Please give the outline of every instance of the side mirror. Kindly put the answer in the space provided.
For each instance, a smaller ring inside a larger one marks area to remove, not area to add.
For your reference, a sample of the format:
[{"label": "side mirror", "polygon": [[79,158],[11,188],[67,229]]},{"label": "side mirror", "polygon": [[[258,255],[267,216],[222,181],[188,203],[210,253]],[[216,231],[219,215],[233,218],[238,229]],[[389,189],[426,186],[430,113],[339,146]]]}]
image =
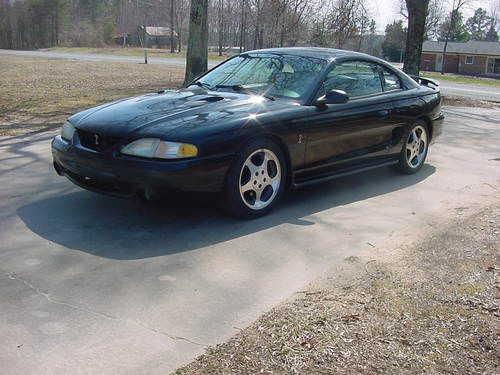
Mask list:
[{"label": "side mirror", "polygon": [[326,106],[328,104],[342,104],[348,102],[349,98],[345,91],[341,90],[332,90],[327,93],[327,94],[322,96],[317,99],[316,104],[317,106],[322,107]]}]

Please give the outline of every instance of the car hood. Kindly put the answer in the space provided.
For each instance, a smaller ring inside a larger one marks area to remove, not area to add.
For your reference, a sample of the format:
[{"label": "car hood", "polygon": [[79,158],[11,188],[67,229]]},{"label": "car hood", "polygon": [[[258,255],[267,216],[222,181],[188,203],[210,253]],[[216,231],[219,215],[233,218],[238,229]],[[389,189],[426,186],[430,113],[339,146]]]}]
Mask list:
[{"label": "car hood", "polygon": [[166,91],[130,98],[106,104],[83,111],[71,117],[69,121],[79,129],[115,136],[131,138],[138,137],[164,137],[173,133],[180,133],[191,132],[197,129],[218,128],[243,120],[249,116],[277,110],[290,106],[296,106],[296,103],[269,100],[261,97],[239,93],[210,91],[201,88]]}]

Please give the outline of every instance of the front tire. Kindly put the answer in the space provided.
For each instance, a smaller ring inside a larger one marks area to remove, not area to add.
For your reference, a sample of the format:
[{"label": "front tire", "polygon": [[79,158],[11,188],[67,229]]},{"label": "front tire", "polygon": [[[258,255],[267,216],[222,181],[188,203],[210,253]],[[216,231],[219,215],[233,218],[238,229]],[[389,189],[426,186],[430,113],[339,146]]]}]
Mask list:
[{"label": "front tire", "polygon": [[404,174],[414,174],[420,170],[425,162],[428,151],[429,141],[430,139],[427,124],[421,120],[417,120],[410,129],[406,137],[399,159],[397,166],[398,171]]},{"label": "front tire", "polygon": [[233,162],[228,173],[224,187],[222,204],[224,209],[231,214],[240,218],[249,219],[260,217],[267,214],[281,198],[285,187],[287,170],[283,150],[272,140],[263,138],[249,142],[241,151]]}]

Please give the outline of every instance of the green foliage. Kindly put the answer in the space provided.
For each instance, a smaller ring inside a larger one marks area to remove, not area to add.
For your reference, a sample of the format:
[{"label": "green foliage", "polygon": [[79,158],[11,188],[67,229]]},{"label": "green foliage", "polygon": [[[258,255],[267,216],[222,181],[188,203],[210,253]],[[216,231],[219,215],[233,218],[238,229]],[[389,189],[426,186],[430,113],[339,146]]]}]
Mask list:
[{"label": "green foliage", "polygon": [[466,22],[466,27],[469,33],[472,40],[480,40],[478,41],[486,40],[486,36],[490,25],[494,20],[490,17],[489,18],[487,11],[482,8],[475,9],[475,11],[473,16],[469,18]]},{"label": "green foliage", "polygon": [[384,57],[391,61],[399,61],[401,57],[401,51],[404,47],[406,43],[407,35],[407,29],[403,26],[403,22],[400,20],[387,25],[385,31],[385,39],[382,45],[382,49]]},{"label": "green foliage", "polygon": [[465,25],[463,21],[463,16],[460,11],[454,10],[447,17],[440,27],[438,40],[445,41],[448,37],[448,41],[453,42],[465,42],[469,40],[470,36]]},{"label": "green foliage", "polygon": [[498,33],[496,29],[496,20],[495,20],[492,18],[489,29],[486,35],[485,40],[488,41],[498,42],[499,41],[499,37]]},{"label": "green foliage", "polygon": [[108,19],[104,22],[102,29],[102,38],[105,44],[110,44],[112,43],[115,32],[115,26],[112,20]]}]

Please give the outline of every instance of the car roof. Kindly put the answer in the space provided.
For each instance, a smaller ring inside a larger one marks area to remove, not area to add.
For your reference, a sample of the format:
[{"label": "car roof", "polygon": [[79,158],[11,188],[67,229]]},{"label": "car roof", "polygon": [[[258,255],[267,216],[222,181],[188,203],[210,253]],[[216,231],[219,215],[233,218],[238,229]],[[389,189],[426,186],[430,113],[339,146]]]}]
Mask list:
[{"label": "car roof", "polygon": [[337,58],[354,57],[360,57],[372,60],[380,60],[372,56],[362,53],[357,52],[338,49],[318,47],[285,47],[281,48],[270,48],[257,50],[253,50],[242,53],[267,53],[284,54],[301,56],[314,57],[327,60],[332,60]]}]

